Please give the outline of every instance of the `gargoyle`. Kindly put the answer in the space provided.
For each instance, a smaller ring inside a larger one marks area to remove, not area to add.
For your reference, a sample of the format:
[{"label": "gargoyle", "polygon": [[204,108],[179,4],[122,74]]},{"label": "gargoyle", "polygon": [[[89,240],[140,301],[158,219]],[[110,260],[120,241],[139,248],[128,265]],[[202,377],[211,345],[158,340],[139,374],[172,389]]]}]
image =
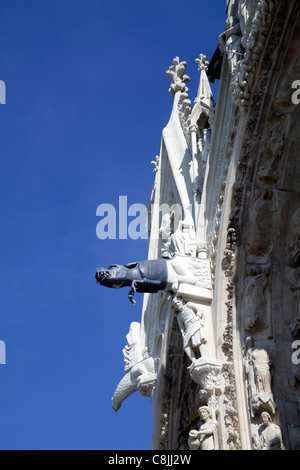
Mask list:
[{"label": "gargoyle", "polygon": [[104,286],[117,289],[127,286],[131,288],[128,296],[130,301],[135,304],[133,297],[136,292],[145,293],[156,293],[167,289],[172,290],[176,289],[180,283],[185,283],[210,288],[210,279],[207,266],[207,260],[179,255],[175,255],[172,259],[164,259],[146,260],[124,265],[112,265],[107,268],[102,267],[98,268],[95,276],[98,283]]},{"label": "gargoyle", "polygon": [[133,298],[135,292],[150,293],[155,293],[166,288],[167,284],[167,268],[165,260],[159,259],[157,260],[148,260],[132,263],[125,265],[112,265],[108,268],[98,268],[96,275],[97,282],[104,286],[118,289],[126,286],[131,287],[128,297],[130,301],[134,304],[135,302]]}]

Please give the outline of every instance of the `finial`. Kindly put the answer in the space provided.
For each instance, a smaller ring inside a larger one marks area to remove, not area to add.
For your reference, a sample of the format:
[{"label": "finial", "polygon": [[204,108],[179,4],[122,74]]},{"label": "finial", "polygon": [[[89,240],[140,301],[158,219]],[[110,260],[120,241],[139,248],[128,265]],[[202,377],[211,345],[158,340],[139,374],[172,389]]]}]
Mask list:
[{"label": "finial", "polygon": [[195,59],[196,63],[198,63],[198,69],[200,73],[200,79],[197,96],[195,100],[195,104],[201,100],[207,100],[207,104],[212,105],[212,93],[211,89],[206,72],[209,64],[206,55],[200,53],[199,58]]},{"label": "finial", "polygon": [[184,92],[185,90],[185,83],[190,81],[190,77],[189,76],[184,74],[186,65],[186,61],[180,61],[178,56],[173,59],[173,63],[166,72],[167,77],[171,79],[172,81],[169,91],[173,98],[175,94],[178,91]]},{"label": "finial", "polygon": [[206,55],[202,54],[201,54],[198,56],[200,57],[195,60],[198,65],[198,69],[200,73],[203,70],[207,70],[209,63],[206,59],[207,59]]},{"label": "finial", "polygon": [[151,161],[151,165],[155,166],[154,167],[153,172],[156,173],[157,173],[159,164],[160,157],[158,154],[155,158],[155,161]]}]

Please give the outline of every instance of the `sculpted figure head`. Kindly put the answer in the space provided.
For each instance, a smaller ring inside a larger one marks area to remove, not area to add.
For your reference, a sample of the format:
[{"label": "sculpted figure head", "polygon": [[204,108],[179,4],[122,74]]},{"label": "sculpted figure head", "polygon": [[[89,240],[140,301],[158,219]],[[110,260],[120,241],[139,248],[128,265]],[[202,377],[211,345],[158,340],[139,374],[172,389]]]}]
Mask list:
[{"label": "sculpted figure head", "polygon": [[179,297],[175,296],[172,300],[172,305],[176,312],[177,311],[182,311],[184,307],[184,303],[182,299]]},{"label": "sculpted figure head", "polygon": [[95,276],[97,281],[102,285],[107,287],[118,288],[123,287],[127,277],[127,270],[125,266],[121,265],[112,265],[108,268],[101,268],[103,267],[98,268]]},{"label": "sculpted figure head", "polygon": [[252,336],[248,336],[245,341],[246,343],[247,348],[250,349],[248,348],[253,348],[254,346],[254,340]]},{"label": "sculpted figure head", "polygon": [[272,423],[272,419],[269,413],[268,412],[264,412],[261,414],[261,418],[264,425],[267,426],[271,423]]},{"label": "sculpted figure head", "polygon": [[205,421],[206,421],[212,418],[212,414],[210,408],[207,406],[201,406],[198,410],[199,415],[202,420]]}]

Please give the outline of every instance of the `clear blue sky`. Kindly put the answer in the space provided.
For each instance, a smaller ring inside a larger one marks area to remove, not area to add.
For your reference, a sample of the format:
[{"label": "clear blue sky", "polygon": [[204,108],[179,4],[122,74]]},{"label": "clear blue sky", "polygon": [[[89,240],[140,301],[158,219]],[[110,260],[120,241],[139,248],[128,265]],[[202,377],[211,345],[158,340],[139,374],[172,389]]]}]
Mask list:
[{"label": "clear blue sky", "polygon": [[126,0],[2,0],[0,7],[0,78],[7,86],[7,104],[0,107],[1,169],[0,199],[1,211],[0,277],[1,295],[0,340],[5,341],[7,352],[7,365],[0,365],[0,449],[149,449],[152,433],[151,401],[137,392],[125,401],[116,414],[111,407],[111,396],[124,373],[123,350],[131,321],[140,321],[143,296],[137,294],[137,305],[133,307],[127,299],[128,289],[113,290],[98,286],[94,279],[96,266],[130,262],[147,258],[147,240],[99,240],[96,235],[96,208],[103,203],[118,204],[119,195],[127,195],[129,204],[138,203],[148,205],[154,178],[151,162],[159,152],[162,128],[167,124],[173,101],[168,91],[170,80],[164,75],[175,56],[187,61],[186,73],[193,79],[188,85],[192,102],[196,95],[199,75],[195,59],[203,52],[210,59],[218,43],[218,35],[224,30],[226,2],[222,0],[203,2],[199,0]]}]

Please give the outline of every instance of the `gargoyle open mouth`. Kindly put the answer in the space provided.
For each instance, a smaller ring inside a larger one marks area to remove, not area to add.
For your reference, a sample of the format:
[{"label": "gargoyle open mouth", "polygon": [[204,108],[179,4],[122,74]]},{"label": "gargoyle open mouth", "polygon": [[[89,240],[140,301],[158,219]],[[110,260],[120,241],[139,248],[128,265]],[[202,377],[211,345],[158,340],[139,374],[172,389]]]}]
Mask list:
[{"label": "gargoyle open mouth", "polygon": [[101,283],[104,280],[109,276],[110,272],[107,270],[98,270],[96,273],[96,280]]}]

